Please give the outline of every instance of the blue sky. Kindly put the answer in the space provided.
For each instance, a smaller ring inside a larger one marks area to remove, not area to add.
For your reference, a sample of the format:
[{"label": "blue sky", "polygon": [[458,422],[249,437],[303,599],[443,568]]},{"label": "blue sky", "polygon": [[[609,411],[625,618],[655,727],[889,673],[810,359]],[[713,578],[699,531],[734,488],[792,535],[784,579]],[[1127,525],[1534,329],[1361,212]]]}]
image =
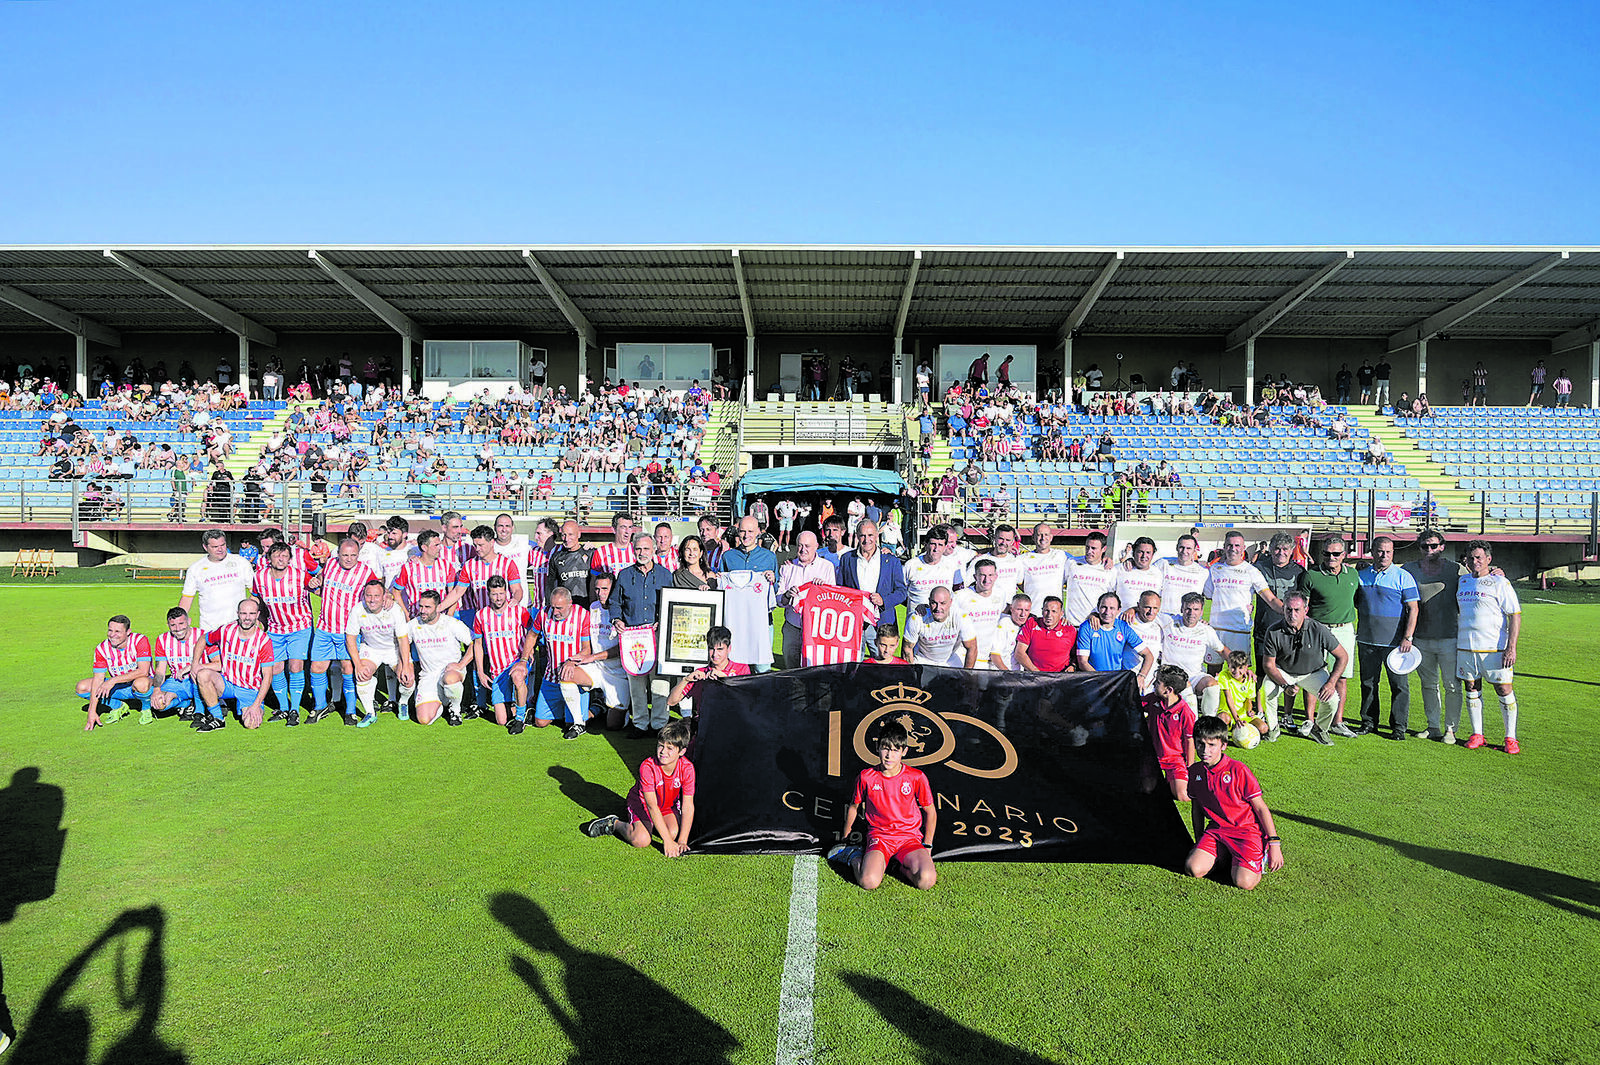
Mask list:
[{"label": "blue sky", "polygon": [[1,0],[0,242],[718,242],[1075,244],[1600,243],[1600,142],[1593,80],[1596,4],[1010,4],[629,4],[449,3],[239,4]]}]

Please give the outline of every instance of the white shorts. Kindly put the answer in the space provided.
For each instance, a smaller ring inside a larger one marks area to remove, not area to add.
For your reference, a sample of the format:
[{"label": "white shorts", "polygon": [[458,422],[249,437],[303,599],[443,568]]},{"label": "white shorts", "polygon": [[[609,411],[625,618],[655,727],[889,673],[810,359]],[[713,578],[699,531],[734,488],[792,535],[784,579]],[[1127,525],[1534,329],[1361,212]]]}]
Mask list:
[{"label": "white shorts", "polygon": [[[1355,629],[1354,625],[1348,624],[1341,624],[1328,626],[1332,634],[1347,653],[1347,661],[1342,677],[1348,679],[1355,675],[1357,656]],[[1332,668],[1335,664],[1331,656],[1326,661],[1328,671],[1332,674]]]},{"label": "white shorts", "polygon": [[[1215,629],[1219,639],[1229,651],[1242,651],[1249,653],[1251,649],[1252,631],[1239,631],[1223,629]],[[1205,657],[1205,661],[1210,664],[1221,664],[1224,660],[1217,652],[1207,650]]]},{"label": "white shorts", "polygon": [[1513,669],[1503,667],[1503,651],[1477,652],[1457,649],[1457,679],[1470,680],[1484,679],[1493,684],[1504,684],[1508,685],[1513,683]]},{"label": "white shorts", "polygon": [[415,702],[418,707],[425,704],[434,703],[442,703],[442,685],[444,675],[448,667],[441,667],[436,669],[419,672],[417,679],[415,691]]},{"label": "white shorts", "polygon": [[594,690],[602,694],[607,705],[614,707],[627,707],[630,703],[628,674],[618,658],[609,658],[590,663],[581,668],[595,681]]}]

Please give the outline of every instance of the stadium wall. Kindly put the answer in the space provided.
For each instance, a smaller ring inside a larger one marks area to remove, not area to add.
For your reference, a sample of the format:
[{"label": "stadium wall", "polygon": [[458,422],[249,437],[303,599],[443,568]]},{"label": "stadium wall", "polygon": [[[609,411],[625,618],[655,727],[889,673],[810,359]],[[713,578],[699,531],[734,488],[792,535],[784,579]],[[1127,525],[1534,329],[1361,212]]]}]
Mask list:
[{"label": "stadium wall", "polygon": [[[1530,368],[1543,358],[1552,380],[1563,367],[1573,372],[1579,402],[1586,395],[1587,357],[1581,349],[1551,356],[1547,340],[1459,340],[1429,342],[1429,399],[1444,406],[1461,403],[1460,385],[1480,358],[1490,371],[1489,402],[1493,405],[1519,405],[1527,401]],[[1245,351],[1221,352],[1222,338],[1214,336],[1122,336],[1089,334],[1074,340],[1073,367],[1100,366],[1107,384],[1138,372],[1150,384],[1166,383],[1174,361],[1193,362],[1209,387],[1241,390],[1245,379]],[[1256,342],[1257,378],[1268,372],[1317,381],[1330,401],[1334,398],[1333,380],[1342,362],[1354,372],[1366,358],[1375,364],[1387,355],[1383,338],[1349,339],[1264,337]],[[252,377],[257,381],[266,359],[276,355],[293,381],[303,363],[314,367],[347,352],[359,368],[370,354],[390,373],[397,374],[401,343],[396,333],[376,331],[369,333],[280,333],[277,348],[252,347]],[[164,359],[173,373],[185,358],[202,374],[212,375],[219,360],[237,360],[237,340],[221,330],[196,332],[124,333],[121,349],[90,344],[90,360],[104,357],[119,367],[136,354],[148,365]],[[830,357],[830,386],[842,355],[865,360],[876,376],[893,353],[893,338],[885,333],[760,334],[757,339],[758,387],[764,389],[777,378],[780,355],[818,350]],[[1036,345],[1041,369],[1060,365],[1061,355],[1053,334],[962,331],[906,335],[907,396],[917,358],[930,357],[940,343],[1019,343]],[[517,339],[548,351],[552,382],[572,384],[577,374],[577,339],[574,334],[521,331],[497,326],[452,330],[445,339]],[[602,333],[602,350],[589,352],[590,375],[600,375],[604,349],[620,342],[692,339],[731,351],[733,381],[742,373],[745,345],[743,333],[662,328],[651,332]],[[66,360],[69,370],[74,354],[73,337],[61,331],[0,333],[0,362]],[[1393,368],[1391,395],[1417,392],[1417,353],[1414,346],[1388,356]],[[420,371],[421,344],[414,350]],[[1125,355],[1119,369],[1116,353]]]}]

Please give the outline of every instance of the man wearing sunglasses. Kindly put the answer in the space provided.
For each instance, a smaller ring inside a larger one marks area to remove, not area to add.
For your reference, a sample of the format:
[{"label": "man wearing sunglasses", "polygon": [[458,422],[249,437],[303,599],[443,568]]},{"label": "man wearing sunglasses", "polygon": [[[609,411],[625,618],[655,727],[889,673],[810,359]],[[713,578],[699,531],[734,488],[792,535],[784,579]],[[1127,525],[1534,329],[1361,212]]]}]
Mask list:
[{"label": "man wearing sunglasses", "polygon": [[1347,681],[1354,673],[1356,658],[1355,624],[1357,619],[1356,596],[1361,583],[1354,568],[1344,565],[1348,548],[1343,536],[1333,535],[1325,539],[1319,547],[1317,563],[1298,577],[1297,589],[1307,594],[1310,618],[1326,626],[1347,655],[1334,675],[1339,711],[1327,733],[1352,739],[1358,734],[1344,723],[1344,715],[1347,698]]},{"label": "man wearing sunglasses", "polygon": [[1456,647],[1458,627],[1458,605],[1456,596],[1459,580],[1466,570],[1447,555],[1443,533],[1425,528],[1417,538],[1423,557],[1405,564],[1403,568],[1413,577],[1419,589],[1420,605],[1412,644],[1423,656],[1418,672],[1427,724],[1427,730],[1417,734],[1454,745],[1462,706],[1461,684],[1456,675]]}]

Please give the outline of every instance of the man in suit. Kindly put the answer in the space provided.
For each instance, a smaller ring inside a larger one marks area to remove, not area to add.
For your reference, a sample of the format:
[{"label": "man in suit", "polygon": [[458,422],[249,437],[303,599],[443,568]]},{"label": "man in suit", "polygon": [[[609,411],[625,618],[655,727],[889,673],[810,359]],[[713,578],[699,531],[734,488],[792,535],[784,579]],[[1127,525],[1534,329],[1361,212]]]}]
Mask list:
[{"label": "man in suit", "polygon": [[838,568],[840,585],[867,592],[880,613],[880,625],[896,624],[896,609],[907,601],[907,584],[901,560],[892,552],[881,547],[877,522],[864,520],[858,525],[856,546],[841,555]]}]

